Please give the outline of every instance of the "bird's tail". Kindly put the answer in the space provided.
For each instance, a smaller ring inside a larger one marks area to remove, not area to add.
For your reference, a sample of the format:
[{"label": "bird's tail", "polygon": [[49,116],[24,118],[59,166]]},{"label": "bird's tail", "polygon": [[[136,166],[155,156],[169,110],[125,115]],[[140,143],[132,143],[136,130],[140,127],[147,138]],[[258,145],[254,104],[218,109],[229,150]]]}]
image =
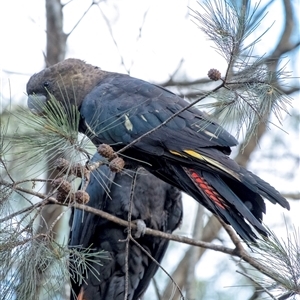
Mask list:
[{"label": "bird's tail", "polygon": [[184,167],[177,165],[173,165],[173,171],[176,177],[181,179],[180,183],[182,189],[211,211],[213,213],[232,226],[243,240],[253,242],[257,239],[257,235],[252,228],[264,236],[268,235],[266,228],[261,224],[263,215],[266,211],[264,201],[262,196],[268,199],[273,203],[278,203],[289,210],[289,204],[274,188],[255,175],[242,168],[240,170],[241,180],[238,180],[221,172],[219,173],[214,170],[210,171],[189,167]]}]

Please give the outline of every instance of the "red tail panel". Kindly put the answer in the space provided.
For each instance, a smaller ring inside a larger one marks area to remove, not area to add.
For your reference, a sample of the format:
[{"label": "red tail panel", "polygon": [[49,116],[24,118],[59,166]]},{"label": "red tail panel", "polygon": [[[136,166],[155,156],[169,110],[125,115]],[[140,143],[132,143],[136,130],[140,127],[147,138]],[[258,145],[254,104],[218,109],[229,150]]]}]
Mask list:
[{"label": "red tail panel", "polygon": [[83,287],[82,287],[78,296],[77,295],[77,300],[87,300],[84,295],[84,291]]},{"label": "red tail panel", "polygon": [[210,200],[214,202],[217,206],[223,209],[225,209],[228,207],[227,206],[224,200],[214,188],[207,183],[205,179],[198,174],[195,170],[191,169],[184,168],[186,172],[200,190],[202,190]]}]

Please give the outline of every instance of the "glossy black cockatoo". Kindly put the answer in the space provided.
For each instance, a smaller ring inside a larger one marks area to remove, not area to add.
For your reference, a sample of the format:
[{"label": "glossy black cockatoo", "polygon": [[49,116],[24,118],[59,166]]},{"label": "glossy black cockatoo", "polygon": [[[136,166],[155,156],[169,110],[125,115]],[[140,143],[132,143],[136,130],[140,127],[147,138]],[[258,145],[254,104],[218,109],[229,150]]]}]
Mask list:
[{"label": "glossy black cockatoo", "polygon": [[[231,151],[230,147],[237,145],[236,139],[221,127],[196,108],[188,108],[158,129],[143,137],[123,152],[124,156],[133,158],[130,163],[134,162],[144,167],[156,176],[186,192],[213,213],[232,226],[244,241],[254,241],[257,237],[250,224],[262,235],[267,235],[267,231],[262,224],[262,217],[266,210],[263,197],[274,203],[278,203],[285,208],[289,209],[289,204],[273,187],[229,158]],[[107,72],[77,59],[67,59],[32,76],[27,84],[28,106],[34,113],[43,113],[43,106],[49,102],[51,94],[69,110],[71,105],[75,105],[80,112],[81,120],[78,130],[88,136],[96,146],[102,143],[110,145],[117,151],[156,127],[190,103],[171,92],[159,86],[122,74]]]},{"label": "glossy black cockatoo", "polygon": [[[101,261],[89,262],[90,266],[82,276],[84,280],[80,283],[76,281],[76,275],[71,280],[72,289],[71,299],[81,299],[90,300],[94,299],[109,300],[123,300],[125,291],[125,258],[127,254],[125,250],[127,234],[126,228],[101,217],[78,209],[73,209],[70,221],[71,228],[69,246],[78,250],[89,248],[91,252],[105,250],[108,258]],[[132,221],[143,222],[147,227],[169,233],[175,230],[180,224],[182,217],[182,209],[181,192],[176,188],[158,179],[143,168],[139,168],[136,175],[131,208],[132,213],[131,217]],[[104,211],[128,221],[128,215],[131,190],[134,178],[133,172],[113,173],[107,166],[103,165],[91,173],[90,180],[85,191],[90,195],[90,200],[87,205]],[[146,290],[151,280],[158,268],[157,264],[135,244],[131,242],[129,246],[128,257],[128,300],[138,300]],[[148,235],[141,235],[139,231],[137,241],[156,261],[161,262],[168,245],[168,240]],[[91,161],[101,161],[101,156],[97,153]],[[72,260],[72,269],[81,269],[76,267],[76,259]],[[131,234],[136,235],[137,231]]]}]

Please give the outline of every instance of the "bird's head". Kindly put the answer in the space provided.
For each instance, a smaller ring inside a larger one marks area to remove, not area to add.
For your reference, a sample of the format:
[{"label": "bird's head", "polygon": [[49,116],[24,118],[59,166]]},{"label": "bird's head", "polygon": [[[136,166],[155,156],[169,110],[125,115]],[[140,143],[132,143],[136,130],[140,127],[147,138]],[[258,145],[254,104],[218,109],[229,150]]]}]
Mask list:
[{"label": "bird's head", "polygon": [[86,63],[82,60],[70,58],[47,68],[38,73],[34,74],[29,80],[27,84],[28,106],[31,111],[36,114],[43,114],[44,108],[53,96],[58,101],[66,108],[74,105],[80,108],[82,102],[85,96],[106,76],[107,72],[103,71],[99,68]]}]

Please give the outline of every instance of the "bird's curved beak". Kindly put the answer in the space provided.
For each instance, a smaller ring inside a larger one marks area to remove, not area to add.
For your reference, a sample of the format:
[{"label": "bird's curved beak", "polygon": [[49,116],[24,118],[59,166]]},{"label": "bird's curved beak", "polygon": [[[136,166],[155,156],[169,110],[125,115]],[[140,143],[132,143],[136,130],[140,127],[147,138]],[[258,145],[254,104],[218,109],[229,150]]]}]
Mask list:
[{"label": "bird's curved beak", "polygon": [[47,102],[47,97],[41,94],[31,94],[33,95],[28,95],[28,99],[27,102],[29,110],[34,114],[38,115],[42,115],[44,111],[44,108]]}]

